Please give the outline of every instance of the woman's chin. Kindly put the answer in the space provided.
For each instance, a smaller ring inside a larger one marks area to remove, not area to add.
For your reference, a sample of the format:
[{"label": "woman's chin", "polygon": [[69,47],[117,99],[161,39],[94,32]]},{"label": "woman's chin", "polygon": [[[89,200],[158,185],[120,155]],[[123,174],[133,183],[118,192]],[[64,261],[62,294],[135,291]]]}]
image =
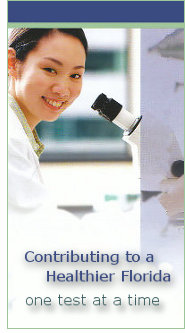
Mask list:
[{"label": "woman's chin", "polygon": [[46,121],[51,122],[57,120],[64,111],[66,109],[61,109],[63,108],[59,109],[54,111],[53,110],[51,111],[42,113],[42,121]]},{"label": "woman's chin", "polygon": [[56,114],[45,117],[43,117],[42,121],[51,122],[56,121],[60,116],[62,112],[57,114]]}]

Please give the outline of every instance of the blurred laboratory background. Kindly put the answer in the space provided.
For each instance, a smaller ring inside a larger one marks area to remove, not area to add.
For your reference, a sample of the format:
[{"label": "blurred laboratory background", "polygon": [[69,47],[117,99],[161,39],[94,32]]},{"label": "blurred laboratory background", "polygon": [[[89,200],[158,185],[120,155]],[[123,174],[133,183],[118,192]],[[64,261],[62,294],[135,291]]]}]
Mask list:
[{"label": "blurred laboratory background", "polygon": [[111,202],[118,205],[120,210],[120,204],[130,209],[132,200],[138,192],[138,185],[135,180],[130,146],[122,140],[123,132],[120,128],[99,116],[97,111],[92,110],[91,106],[99,94],[103,93],[116,100],[131,112],[139,113],[139,89],[138,76],[140,54],[139,49],[139,29],[106,29],[84,29],[89,45],[89,50],[87,59],[82,91],[80,96],[61,116],[56,122],[41,122],[37,127],[38,134],[45,146],[45,150],[41,158],[41,167],[44,179],[55,198],[60,208],[65,208],[79,216],[83,215],[95,209],[101,209],[105,203]]}]

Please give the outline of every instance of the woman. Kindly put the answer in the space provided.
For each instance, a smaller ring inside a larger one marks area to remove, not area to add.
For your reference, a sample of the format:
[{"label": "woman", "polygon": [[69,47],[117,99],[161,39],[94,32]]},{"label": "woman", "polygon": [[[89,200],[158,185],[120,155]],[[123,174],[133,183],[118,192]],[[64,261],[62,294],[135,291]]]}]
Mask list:
[{"label": "woman", "polygon": [[55,121],[66,108],[73,103],[80,93],[82,85],[82,78],[84,73],[87,50],[87,41],[84,33],[82,29],[13,29],[9,38],[8,63],[9,83],[9,163],[9,212],[17,210],[26,210],[40,207],[46,200],[46,192],[39,169],[39,157],[44,148],[37,135],[35,127],[40,121]]}]

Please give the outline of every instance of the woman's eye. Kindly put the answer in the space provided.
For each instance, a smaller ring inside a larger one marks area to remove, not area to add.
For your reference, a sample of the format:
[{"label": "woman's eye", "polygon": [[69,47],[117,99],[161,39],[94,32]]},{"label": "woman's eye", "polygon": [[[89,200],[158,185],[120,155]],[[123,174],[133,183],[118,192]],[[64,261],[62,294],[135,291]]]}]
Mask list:
[{"label": "woman's eye", "polygon": [[81,75],[79,74],[72,74],[71,77],[75,79],[80,79],[81,77]]},{"label": "woman's eye", "polygon": [[56,71],[54,69],[50,68],[44,68],[44,70],[50,73],[55,74],[56,74]]}]

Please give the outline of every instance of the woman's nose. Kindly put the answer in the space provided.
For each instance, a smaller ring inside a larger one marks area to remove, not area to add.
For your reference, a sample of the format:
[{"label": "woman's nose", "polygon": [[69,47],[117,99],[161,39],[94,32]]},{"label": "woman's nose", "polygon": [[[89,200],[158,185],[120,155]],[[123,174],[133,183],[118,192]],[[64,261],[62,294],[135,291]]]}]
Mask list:
[{"label": "woman's nose", "polygon": [[53,93],[57,93],[57,94],[61,96],[59,97],[69,97],[70,95],[70,90],[68,85],[67,82],[56,82],[56,83],[52,85],[52,91]]}]

